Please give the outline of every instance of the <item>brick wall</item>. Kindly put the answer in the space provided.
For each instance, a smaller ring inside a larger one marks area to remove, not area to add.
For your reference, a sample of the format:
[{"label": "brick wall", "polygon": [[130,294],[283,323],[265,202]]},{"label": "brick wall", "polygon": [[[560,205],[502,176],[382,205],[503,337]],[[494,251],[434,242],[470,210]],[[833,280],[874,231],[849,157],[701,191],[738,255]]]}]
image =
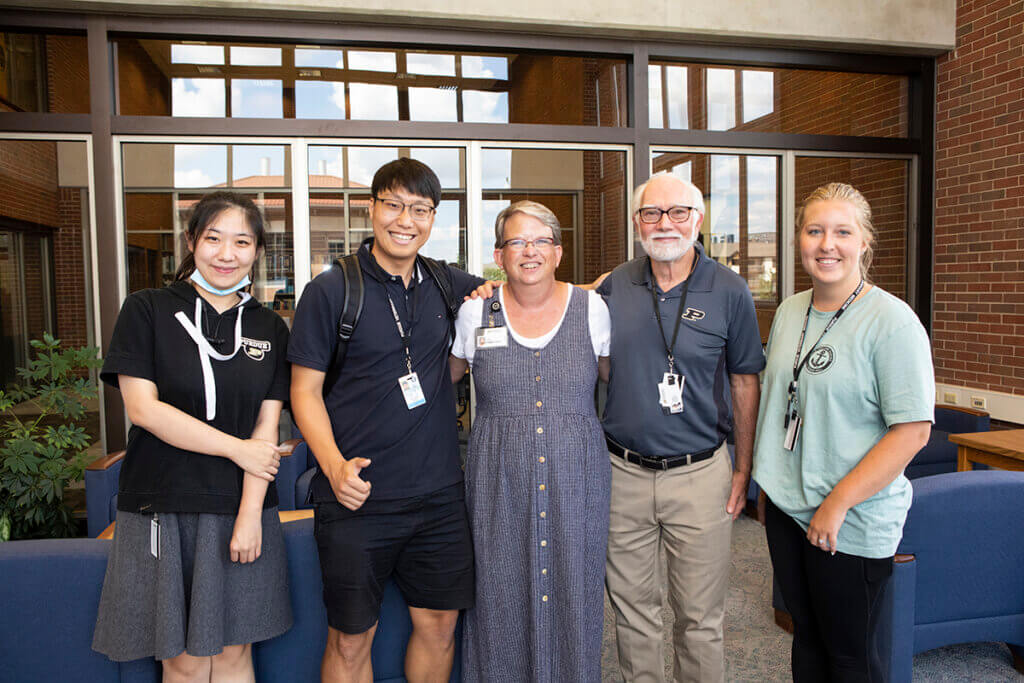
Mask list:
[{"label": "brick wall", "polygon": [[117,41],[118,89],[119,112],[123,115],[154,115],[169,116],[171,112],[171,82],[156,65],[148,53],[136,40],[123,39]]},{"label": "brick wall", "polygon": [[59,226],[57,211],[57,181],[56,144],[52,142],[6,140],[0,142],[0,208],[0,215],[23,221],[54,227]]},{"label": "brick wall", "polygon": [[66,346],[80,347],[89,344],[87,337],[86,310],[90,303],[87,298],[85,267],[83,253],[83,214],[87,212],[87,191],[79,188],[60,188],[58,209],[60,228],[54,236],[53,260],[56,295],[56,334]]},{"label": "brick wall", "polygon": [[48,102],[48,111],[55,113],[88,113],[90,109],[90,98],[87,41],[86,36],[49,35],[45,37]]},{"label": "brick wall", "polygon": [[933,340],[936,380],[951,384],[1024,395],[1024,159],[1024,2],[1005,0],[957,0],[957,48],[937,61],[936,186]]}]

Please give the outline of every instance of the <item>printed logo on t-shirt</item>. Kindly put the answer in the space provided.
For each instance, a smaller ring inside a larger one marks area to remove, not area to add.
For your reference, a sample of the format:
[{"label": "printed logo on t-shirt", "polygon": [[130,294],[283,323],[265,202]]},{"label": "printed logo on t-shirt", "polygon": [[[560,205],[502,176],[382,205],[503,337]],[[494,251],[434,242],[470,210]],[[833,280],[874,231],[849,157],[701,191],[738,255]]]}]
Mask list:
[{"label": "printed logo on t-shirt", "polygon": [[687,307],[686,311],[682,314],[682,318],[692,321],[696,321],[701,320],[706,317],[706,313],[704,311],[690,307]]},{"label": "printed logo on t-shirt", "polygon": [[835,359],[835,350],[830,345],[822,345],[815,349],[808,360],[806,367],[807,371],[813,374],[819,374],[827,370],[833,363]]},{"label": "printed logo on t-shirt", "polygon": [[258,361],[262,360],[271,349],[271,343],[268,341],[256,340],[243,337],[241,341],[242,347],[246,355],[252,359]]}]

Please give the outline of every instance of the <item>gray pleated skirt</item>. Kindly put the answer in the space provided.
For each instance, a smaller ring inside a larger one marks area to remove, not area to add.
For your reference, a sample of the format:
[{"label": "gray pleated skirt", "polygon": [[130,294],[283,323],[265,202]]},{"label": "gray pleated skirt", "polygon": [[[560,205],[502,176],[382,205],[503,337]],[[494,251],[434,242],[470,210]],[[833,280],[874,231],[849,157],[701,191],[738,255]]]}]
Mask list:
[{"label": "gray pleated skirt", "polygon": [[200,513],[159,513],[159,559],[151,554],[151,515],[118,511],[115,536],[108,561],[92,648],[117,662],[149,657],[164,660],[185,653],[202,658],[220,653],[224,646],[244,644],[268,639],[286,632],[293,623],[287,579],[287,559],[277,508],[263,510],[261,555],[254,563],[231,563],[229,546],[235,520],[235,515]]}]

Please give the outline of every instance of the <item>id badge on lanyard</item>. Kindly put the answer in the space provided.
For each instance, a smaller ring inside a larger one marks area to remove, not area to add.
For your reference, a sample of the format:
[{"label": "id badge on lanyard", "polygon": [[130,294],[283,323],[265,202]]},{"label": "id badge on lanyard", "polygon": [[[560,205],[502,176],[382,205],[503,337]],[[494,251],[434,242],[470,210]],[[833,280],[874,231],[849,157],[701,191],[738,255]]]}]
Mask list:
[{"label": "id badge on lanyard", "polygon": [[475,340],[475,349],[479,350],[495,348],[504,348],[508,346],[508,329],[505,325],[496,326],[494,323],[494,313],[498,313],[501,309],[501,304],[497,301],[493,301],[490,306],[492,313],[488,317],[488,326],[477,327],[474,334]]},{"label": "id badge on lanyard", "polygon": [[802,423],[799,407],[799,375],[817,346],[828,332],[863,289],[865,283],[862,278],[858,285],[832,317],[806,355],[801,359],[802,349],[809,321],[811,309],[813,302],[813,294],[807,309],[793,365],[793,379],[788,386],[788,400],[783,425],[786,430],[783,446],[788,451],[793,451],[800,434]]},{"label": "id badge on lanyard", "polygon": [[399,335],[402,341],[408,373],[398,378],[398,384],[409,411],[425,404],[425,397],[417,373],[413,371],[412,366],[410,347],[411,341],[411,322],[409,331],[405,329],[402,324],[396,308],[389,294],[386,293]]},{"label": "id badge on lanyard", "polygon": [[683,391],[686,377],[675,371],[673,350],[674,350],[687,297],[688,287],[699,258],[695,249],[689,275],[683,284],[671,342],[666,339],[662,323],[662,319],[655,290],[656,282],[652,268],[650,272],[650,287],[653,307],[657,321],[658,329],[662,339],[667,357],[668,365],[668,372],[664,373],[662,379],[657,385],[658,401],[664,415],[675,415],[684,412]]}]

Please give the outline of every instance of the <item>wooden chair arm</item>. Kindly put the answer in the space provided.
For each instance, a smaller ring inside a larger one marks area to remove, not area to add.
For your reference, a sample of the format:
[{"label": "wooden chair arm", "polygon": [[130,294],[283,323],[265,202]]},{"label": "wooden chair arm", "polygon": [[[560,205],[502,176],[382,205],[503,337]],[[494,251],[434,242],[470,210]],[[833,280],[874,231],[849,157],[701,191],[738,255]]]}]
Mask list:
[{"label": "wooden chair arm", "polygon": [[964,406],[945,404],[936,404],[934,408],[955,411],[978,417],[983,417],[990,416],[988,412]]},{"label": "wooden chair arm", "polygon": [[124,458],[126,451],[124,450],[114,452],[110,453],[95,460],[86,467],[86,470],[95,471],[101,471],[109,468]]},{"label": "wooden chair arm", "polygon": [[896,554],[894,558],[894,563],[899,564],[904,564],[914,562],[916,558],[913,554]]},{"label": "wooden chair arm", "polygon": [[279,447],[281,450],[281,456],[284,457],[292,455],[296,447],[304,440],[298,437],[297,439],[289,439],[281,443]]}]

